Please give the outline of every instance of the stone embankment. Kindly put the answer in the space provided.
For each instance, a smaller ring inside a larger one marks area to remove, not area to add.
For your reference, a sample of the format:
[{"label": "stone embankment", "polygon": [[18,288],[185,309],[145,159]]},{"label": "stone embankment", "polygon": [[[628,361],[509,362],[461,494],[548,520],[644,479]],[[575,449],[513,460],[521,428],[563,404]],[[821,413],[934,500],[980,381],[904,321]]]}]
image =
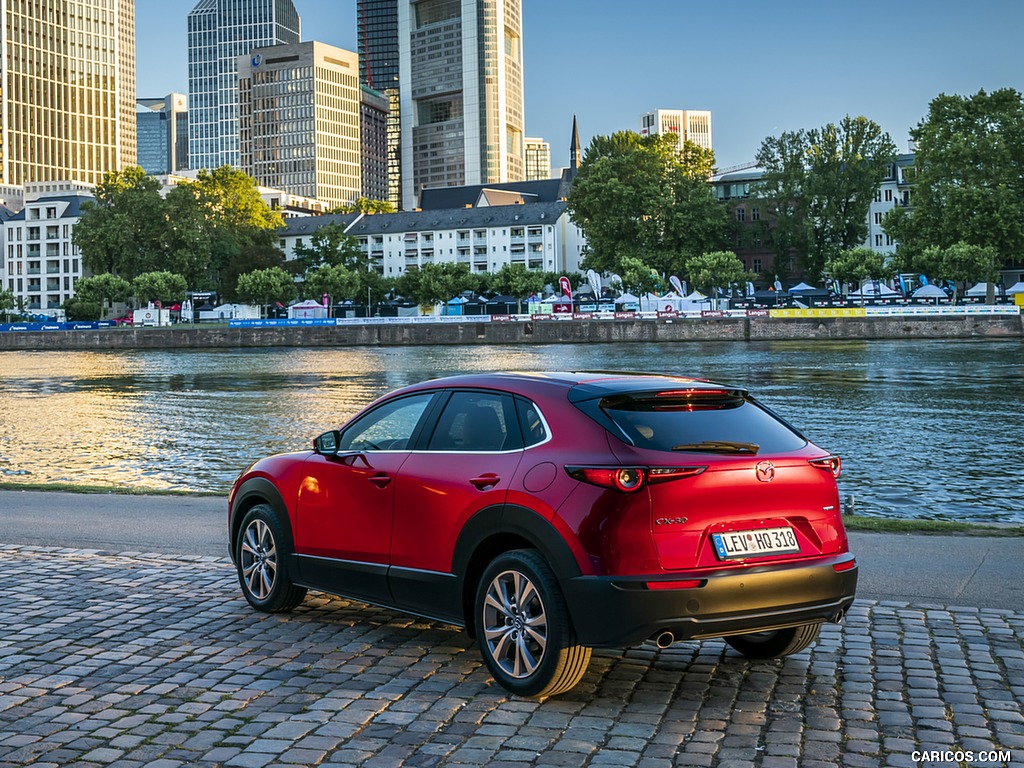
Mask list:
[{"label": "stone embankment", "polygon": [[76,331],[34,331],[0,334],[0,350],[81,350],[268,347],[281,346],[389,346],[489,344],[523,344],[717,341],[933,338],[1024,338],[1024,319],[1019,315],[989,315],[784,318],[760,317],[593,320],[555,320],[516,322],[477,321],[468,316],[464,322],[358,324],[333,326],[141,328]]}]

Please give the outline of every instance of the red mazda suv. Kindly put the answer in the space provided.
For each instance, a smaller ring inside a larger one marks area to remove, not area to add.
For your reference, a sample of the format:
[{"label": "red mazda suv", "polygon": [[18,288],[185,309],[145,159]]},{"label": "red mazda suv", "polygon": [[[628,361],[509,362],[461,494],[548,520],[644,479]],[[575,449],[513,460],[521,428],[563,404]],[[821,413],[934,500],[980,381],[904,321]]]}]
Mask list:
[{"label": "red mazda suv", "polygon": [[316,437],[311,451],[272,456],[256,462],[240,475],[229,494],[229,546],[244,596],[254,608],[269,612],[290,611],[315,589],[464,627],[478,642],[489,673],[511,693],[540,698],[567,691],[583,677],[594,647],[623,647],[651,640],[661,648],[679,640],[718,637],[749,658],[772,658],[800,652],[816,639],[823,621],[841,621],[854,599],[858,570],[842,523],[837,484],[841,459],[817,447],[742,389],[695,379],[655,375],[557,372],[462,375],[408,386],[375,401],[342,427]]}]

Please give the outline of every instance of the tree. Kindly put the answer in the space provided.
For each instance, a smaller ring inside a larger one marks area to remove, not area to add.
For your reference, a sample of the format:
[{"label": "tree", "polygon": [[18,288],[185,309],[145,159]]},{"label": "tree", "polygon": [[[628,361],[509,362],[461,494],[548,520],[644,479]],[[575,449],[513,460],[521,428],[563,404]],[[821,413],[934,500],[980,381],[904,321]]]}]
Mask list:
[{"label": "tree", "polygon": [[250,303],[260,305],[262,314],[262,306],[274,302],[286,302],[295,296],[296,290],[293,277],[281,267],[270,267],[270,268],[254,270],[239,276],[237,285],[236,294],[241,299]]},{"label": "tree", "polygon": [[129,280],[162,264],[164,255],[161,239],[166,219],[160,194],[160,184],[138,167],[130,167],[124,170],[106,173],[94,192],[96,201],[83,202],[81,215],[73,230],[72,241],[82,252],[83,264],[94,273],[112,273]]},{"label": "tree", "polygon": [[358,197],[353,203],[345,205],[338,206],[330,210],[328,213],[365,213],[369,214],[386,213],[395,213],[395,207],[391,202],[380,200],[375,200],[364,197]]},{"label": "tree", "polygon": [[1024,99],[1021,92],[1005,87],[989,94],[982,90],[972,96],[940,95],[931,102],[927,116],[910,133],[917,146],[915,161],[917,171],[910,209],[898,207],[890,211],[883,220],[883,228],[900,243],[900,249],[912,258],[931,246],[947,249],[958,243],[994,248],[1004,257],[1024,254],[1024,134]]},{"label": "tree", "polygon": [[311,269],[324,265],[341,265],[351,270],[360,268],[369,269],[369,258],[361,251],[357,238],[345,233],[346,225],[340,222],[333,222],[320,227],[311,235],[309,246],[304,243],[295,246],[296,259],[286,263],[285,267],[295,274],[302,274]]},{"label": "tree", "polygon": [[174,242],[190,244],[204,237],[210,246],[204,279],[199,283],[199,287],[215,289],[224,297],[233,298],[240,274],[283,265],[283,254],[277,246],[279,228],[284,225],[281,216],[263,201],[253,179],[244,173],[227,165],[212,171],[201,170],[196,181],[180,184],[168,194],[168,200],[181,215]]},{"label": "tree", "polygon": [[880,279],[890,272],[885,255],[862,247],[842,251],[826,261],[824,269],[827,274],[842,285],[855,282],[859,283],[866,279]]},{"label": "tree", "polygon": [[9,319],[10,312],[16,305],[14,293],[6,289],[0,289],[0,310],[4,315],[5,319]]},{"label": "tree", "polygon": [[170,304],[184,300],[188,286],[185,278],[181,275],[166,271],[155,271],[142,274],[136,277],[132,284],[132,291],[141,304],[158,301],[162,304]]},{"label": "tree", "polygon": [[624,257],[619,266],[621,271],[620,276],[623,289],[640,297],[661,287],[661,279],[650,267],[638,258],[630,257]]},{"label": "tree", "polygon": [[[117,275],[106,273],[80,279],[75,283],[75,297],[83,302],[96,305],[99,309],[95,317],[83,317],[75,319],[103,319],[106,307],[114,302],[122,302],[127,300],[131,294],[132,286],[128,281]],[[92,314],[92,308],[83,308],[79,310]]]},{"label": "tree", "polygon": [[895,143],[876,123],[862,116],[854,118],[848,115],[837,125],[830,123],[820,129],[784,133],[764,140],[757,154],[756,163],[766,171],[754,192],[774,222],[773,241],[777,258],[782,262],[795,252],[806,275],[816,280],[821,274],[826,261],[863,243],[867,235],[867,218],[871,202],[896,153]]},{"label": "tree", "polygon": [[915,271],[932,276],[932,279],[944,279],[953,283],[953,299],[955,304],[958,295],[957,286],[973,281],[993,282],[998,278],[1000,259],[998,250],[991,246],[980,246],[961,241],[946,248],[930,246],[911,258],[910,265]]},{"label": "tree", "polygon": [[601,272],[620,272],[623,258],[637,258],[661,273],[675,272],[686,257],[720,247],[724,244],[727,222],[724,207],[718,204],[708,183],[714,164],[713,153],[689,142],[680,147],[676,136],[667,134],[646,136],[627,131],[594,138],[586,151],[568,201],[568,210],[572,219],[583,231],[587,239],[585,266]]},{"label": "tree", "polygon": [[492,276],[490,284],[491,289],[502,295],[514,296],[519,300],[521,309],[521,301],[531,293],[538,293],[544,290],[545,283],[544,274],[540,272],[527,270],[523,264],[505,264]]},{"label": "tree", "polygon": [[62,306],[67,320],[72,321],[93,321],[102,319],[101,316],[103,310],[100,303],[96,301],[90,301],[84,300],[76,295],[67,299]]},{"label": "tree", "polygon": [[419,277],[413,299],[422,306],[432,306],[438,303],[445,303],[465,289],[471,279],[469,268],[463,264],[443,263],[441,264],[425,264],[418,269]]},{"label": "tree", "polygon": [[304,284],[307,296],[317,299],[324,294],[334,297],[336,301],[360,296],[360,286],[359,274],[341,264],[333,265],[325,264],[307,272]]},{"label": "tree", "polygon": [[691,257],[685,264],[685,271],[691,283],[704,291],[706,295],[714,295],[717,288],[728,288],[734,283],[746,283],[751,277],[745,270],[743,264],[733,251],[716,251]]}]

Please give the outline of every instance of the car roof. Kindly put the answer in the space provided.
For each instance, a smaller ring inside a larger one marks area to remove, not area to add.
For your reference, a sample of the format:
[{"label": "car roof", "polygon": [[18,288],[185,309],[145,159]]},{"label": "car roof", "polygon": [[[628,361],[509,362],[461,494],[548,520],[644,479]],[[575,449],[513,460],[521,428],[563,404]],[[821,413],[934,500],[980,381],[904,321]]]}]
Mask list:
[{"label": "car roof", "polygon": [[[410,391],[415,390],[443,388],[491,388],[527,394],[534,392],[557,390],[569,391],[569,400],[577,401],[617,394],[650,391],[663,391],[667,388],[683,387],[687,390],[721,390],[724,385],[701,379],[666,374],[600,371],[596,372],[561,371],[528,372],[524,371],[464,374],[430,380],[405,388]],[[729,387],[730,391],[741,393],[737,388]]]}]

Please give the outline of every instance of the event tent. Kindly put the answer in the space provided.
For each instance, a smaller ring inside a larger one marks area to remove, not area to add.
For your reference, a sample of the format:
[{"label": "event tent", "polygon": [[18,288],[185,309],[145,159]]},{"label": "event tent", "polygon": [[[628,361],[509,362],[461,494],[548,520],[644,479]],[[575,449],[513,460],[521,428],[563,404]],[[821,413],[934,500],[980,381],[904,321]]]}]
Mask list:
[{"label": "event tent", "polygon": [[860,290],[849,293],[849,298],[892,298],[901,295],[880,280],[870,280],[863,283]]},{"label": "event tent", "polygon": [[1015,295],[1019,294],[1024,293],[1024,281],[1018,281],[1006,291],[1007,295]]}]

